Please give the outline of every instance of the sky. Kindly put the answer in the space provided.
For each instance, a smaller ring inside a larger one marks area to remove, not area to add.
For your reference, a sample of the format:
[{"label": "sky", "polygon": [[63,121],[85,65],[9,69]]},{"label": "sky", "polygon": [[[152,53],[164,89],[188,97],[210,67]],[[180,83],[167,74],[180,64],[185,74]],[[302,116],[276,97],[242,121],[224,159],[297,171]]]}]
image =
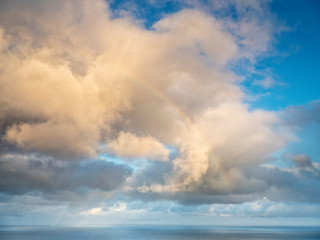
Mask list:
[{"label": "sky", "polygon": [[121,224],[238,225],[320,225],[320,219],[320,78],[320,30],[320,2],[316,0],[297,1],[281,0],[268,1],[248,0],[198,0],[131,1],[121,0],[67,1],[9,0],[0,2],[0,214],[0,225],[84,225],[89,226]]}]

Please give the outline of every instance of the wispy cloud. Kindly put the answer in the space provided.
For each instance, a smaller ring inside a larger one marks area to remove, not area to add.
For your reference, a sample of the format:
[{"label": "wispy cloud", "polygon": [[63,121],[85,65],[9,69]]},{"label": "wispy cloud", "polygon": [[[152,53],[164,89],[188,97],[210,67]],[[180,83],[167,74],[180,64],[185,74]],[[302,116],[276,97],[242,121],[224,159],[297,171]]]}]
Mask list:
[{"label": "wispy cloud", "polygon": [[285,85],[284,83],[275,81],[275,80],[269,77],[266,78],[261,80],[255,80],[253,81],[253,85],[256,85],[262,87],[266,89],[269,89],[274,87],[278,85],[278,86]]}]

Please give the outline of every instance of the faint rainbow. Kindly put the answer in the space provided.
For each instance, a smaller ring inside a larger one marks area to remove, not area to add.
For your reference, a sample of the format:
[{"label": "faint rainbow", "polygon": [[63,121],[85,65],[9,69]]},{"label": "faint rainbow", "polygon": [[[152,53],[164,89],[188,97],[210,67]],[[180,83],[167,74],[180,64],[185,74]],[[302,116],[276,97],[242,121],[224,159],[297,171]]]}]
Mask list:
[{"label": "faint rainbow", "polygon": [[171,108],[175,110],[175,111],[184,122],[186,123],[187,127],[193,131],[194,134],[195,132],[199,138],[207,145],[209,145],[201,131],[192,120],[190,116],[178,105],[170,98],[161,91],[156,88],[152,85],[144,81],[138,80],[139,79],[133,77],[129,77],[129,79],[133,81],[143,87],[151,91],[156,97],[160,99],[164,102],[168,104]]}]

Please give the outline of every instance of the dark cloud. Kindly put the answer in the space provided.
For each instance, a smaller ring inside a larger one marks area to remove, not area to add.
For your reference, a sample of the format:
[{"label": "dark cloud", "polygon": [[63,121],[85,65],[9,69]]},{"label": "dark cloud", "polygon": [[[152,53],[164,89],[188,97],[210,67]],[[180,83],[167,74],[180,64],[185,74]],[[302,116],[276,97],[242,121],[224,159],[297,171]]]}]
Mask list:
[{"label": "dark cloud", "polygon": [[94,160],[85,162],[71,163],[59,161],[55,159],[33,155],[6,154],[1,156],[0,163],[0,191],[9,194],[22,194],[33,191],[50,192],[58,192],[64,190],[77,191],[81,194],[81,188],[88,189],[99,189],[103,191],[109,191],[121,186],[128,176],[130,176],[132,172],[131,168],[125,165],[119,165],[101,160]]}]

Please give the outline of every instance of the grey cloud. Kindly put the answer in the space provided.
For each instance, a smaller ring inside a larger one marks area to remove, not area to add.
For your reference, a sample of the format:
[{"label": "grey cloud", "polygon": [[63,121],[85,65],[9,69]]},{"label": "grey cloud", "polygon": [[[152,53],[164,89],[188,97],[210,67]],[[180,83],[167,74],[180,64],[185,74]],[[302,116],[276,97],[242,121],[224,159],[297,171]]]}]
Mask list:
[{"label": "grey cloud", "polygon": [[[140,199],[147,202],[161,199],[165,200],[176,201],[184,205],[218,204],[216,203],[227,204],[239,204],[245,202],[251,202],[261,198],[265,197],[271,201],[279,202],[284,201],[307,202],[318,202],[320,198],[320,192],[318,186],[320,183],[320,168],[316,167],[306,169],[304,168],[295,168],[283,169],[276,167],[267,167],[257,166],[241,170],[243,173],[236,173],[239,177],[235,179],[222,180],[222,175],[213,175],[207,173],[196,183],[190,185],[184,191],[174,192],[154,192],[150,189],[145,192],[138,192],[136,188],[126,193],[127,197],[133,200]],[[134,183],[134,186],[141,186],[145,184],[148,188],[150,185],[163,184],[164,180],[162,176],[170,171],[170,163],[159,163],[158,166],[151,167],[136,177],[138,181]],[[319,166],[315,163],[311,162],[311,166]],[[234,177],[235,172],[234,174],[226,177]]]},{"label": "grey cloud", "polygon": [[310,157],[304,154],[297,154],[292,157],[292,160],[297,166],[302,168],[307,167],[311,167],[312,165],[312,163]]},{"label": "grey cloud", "polygon": [[79,191],[81,192],[81,188],[94,189],[99,189],[105,191],[109,191],[121,186],[127,177],[131,175],[132,171],[127,165],[118,165],[102,160],[74,163],[68,163],[59,161],[46,157],[11,154],[6,154],[1,156],[0,163],[0,191],[9,194],[22,194],[34,191],[40,191],[46,193],[64,191],[64,190]]},{"label": "grey cloud", "polygon": [[296,106],[288,107],[283,113],[283,117],[287,125],[295,127],[303,127],[309,124],[315,123],[316,124],[320,124],[320,100],[315,100],[307,104]]}]

